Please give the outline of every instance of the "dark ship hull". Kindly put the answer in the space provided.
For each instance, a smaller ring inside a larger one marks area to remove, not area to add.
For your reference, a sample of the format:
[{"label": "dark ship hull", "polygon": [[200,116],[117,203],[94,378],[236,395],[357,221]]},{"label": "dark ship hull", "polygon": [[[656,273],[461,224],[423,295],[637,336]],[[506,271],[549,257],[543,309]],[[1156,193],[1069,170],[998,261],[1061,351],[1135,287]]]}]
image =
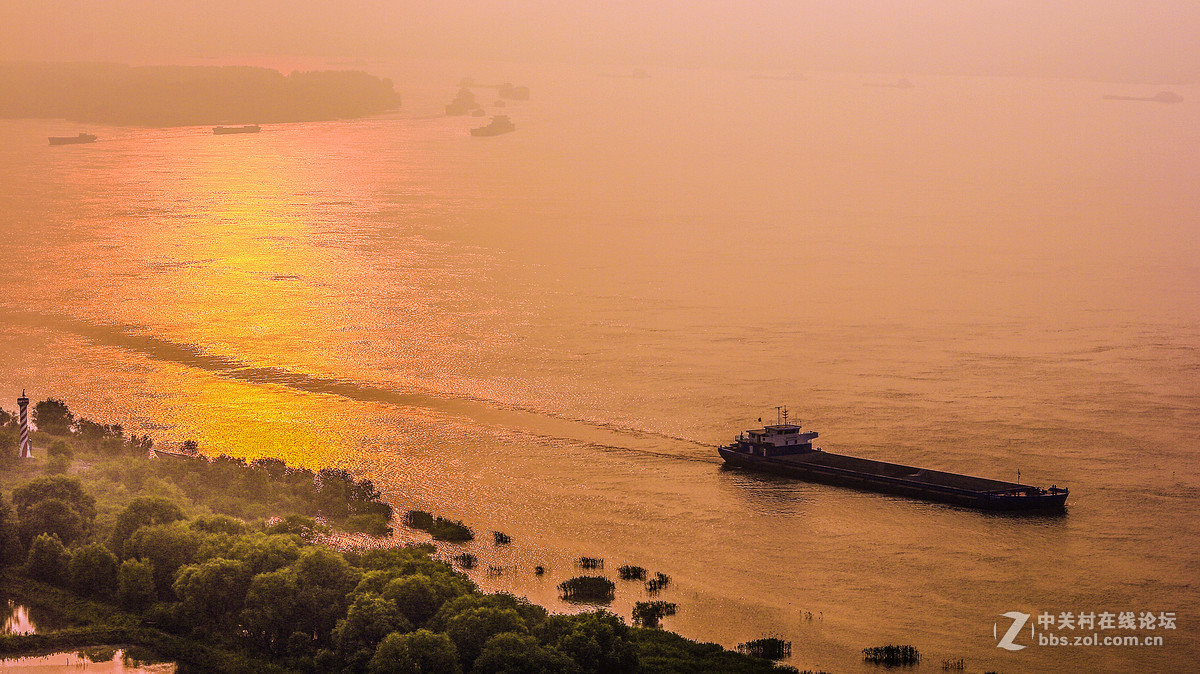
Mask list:
[{"label": "dark ship hull", "polygon": [[246,126],[232,127],[218,126],[213,128],[213,134],[218,135],[238,134],[249,133],[257,133],[261,131],[261,127],[257,125],[244,125]]},{"label": "dark ship hull", "polygon": [[986,510],[1019,511],[1060,511],[1064,509],[1069,490],[1055,487],[1049,489],[932,470],[829,453],[819,450],[773,456],[757,455],[728,446],[717,449],[728,465],[778,474],[805,480],[952,504]]},{"label": "dark ship hull", "polygon": [[70,137],[49,137],[49,145],[55,146],[56,145],[81,144],[96,142],[98,136],[82,133],[78,135]]}]

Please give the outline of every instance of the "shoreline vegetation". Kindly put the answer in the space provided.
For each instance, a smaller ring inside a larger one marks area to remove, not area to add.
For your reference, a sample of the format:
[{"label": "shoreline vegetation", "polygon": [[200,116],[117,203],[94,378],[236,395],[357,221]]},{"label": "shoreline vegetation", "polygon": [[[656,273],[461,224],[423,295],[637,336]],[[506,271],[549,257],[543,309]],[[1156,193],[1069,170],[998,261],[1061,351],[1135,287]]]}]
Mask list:
[{"label": "shoreline vegetation", "polygon": [[[34,406],[36,458],[18,459],[15,416],[0,409],[0,596],[54,616],[54,626],[31,634],[0,634],[0,656],[12,657],[104,645],[138,645],[177,662],[181,671],[266,672],[760,672],[797,670],[706,643],[697,643],[656,626],[677,609],[673,602],[639,602],[633,625],[593,603],[578,614],[556,614],[509,593],[486,594],[464,573],[436,558],[433,544],[329,546],[340,532],[390,536],[394,513],[371,482],[337,469],[307,470],[273,459],[246,461],[223,455],[210,459],[198,454],[195,444],[148,459],[154,444],[149,437],[126,436],[122,428],[75,417],[63,401],[49,399]],[[599,577],[566,581],[570,594],[611,596],[612,581]],[[460,538],[462,524],[413,510],[404,519],[435,529],[439,519]]]},{"label": "shoreline vegetation", "polygon": [[60,118],[82,123],[155,127],[324,121],[376,115],[400,107],[400,98],[390,80],[358,71],[341,70],[282,73],[270,68],[242,66],[133,66],[109,63],[68,63],[0,62],[0,118]]}]

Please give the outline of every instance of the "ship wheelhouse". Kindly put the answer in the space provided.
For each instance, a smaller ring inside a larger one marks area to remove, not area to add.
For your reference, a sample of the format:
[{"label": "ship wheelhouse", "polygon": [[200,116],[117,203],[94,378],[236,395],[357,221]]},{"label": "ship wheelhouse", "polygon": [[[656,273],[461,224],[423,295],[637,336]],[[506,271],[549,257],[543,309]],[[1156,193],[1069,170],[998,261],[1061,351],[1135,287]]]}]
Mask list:
[{"label": "ship wheelhouse", "polygon": [[812,442],[819,434],[814,431],[802,431],[798,424],[781,423],[774,425],[768,425],[761,429],[749,430],[738,436],[730,449],[743,453],[766,457],[805,453],[820,450],[813,447]]}]

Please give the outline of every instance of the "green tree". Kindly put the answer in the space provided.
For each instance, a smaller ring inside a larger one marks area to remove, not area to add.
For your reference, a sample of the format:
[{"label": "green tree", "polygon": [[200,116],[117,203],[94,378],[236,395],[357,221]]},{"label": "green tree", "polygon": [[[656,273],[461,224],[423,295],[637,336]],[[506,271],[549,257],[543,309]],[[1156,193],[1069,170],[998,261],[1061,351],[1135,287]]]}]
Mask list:
[{"label": "green tree", "polygon": [[142,496],[133,499],[117,517],[111,540],[112,549],[118,552],[122,552],[126,541],[139,527],[168,524],[184,519],[183,511],[175,503],[165,498],[153,496]]},{"label": "green tree", "polygon": [[0,565],[18,562],[21,557],[17,523],[14,519],[12,508],[0,492]]},{"label": "green tree", "polygon": [[71,459],[65,455],[48,456],[44,466],[44,472],[48,475],[57,475],[67,473],[71,464]]},{"label": "green tree", "polygon": [[144,608],[154,601],[157,593],[153,563],[147,560],[126,559],[120,566],[118,572],[118,582],[117,599],[122,606],[132,609],[139,610]]},{"label": "green tree", "polygon": [[10,465],[18,460],[19,432],[13,427],[5,425],[0,427],[0,465],[6,466]]},{"label": "green tree", "polygon": [[401,633],[410,632],[412,628],[409,622],[400,612],[394,602],[382,598],[373,594],[365,594],[358,597],[350,607],[345,618],[338,623],[333,633],[333,643],[350,669],[359,670],[363,669],[375,653],[377,645],[387,635],[394,632]]},{"label": "green tree", "polygon": [[463,671],[459,663],[459,658],[455,645],[447,635],[422,629],[407,634],[391,633],[381,641],[368,667],[370,674],[426,674],[435,672],[441,674],[459,674]]},{"label": "green tree", "polygon": [[70,444],[64,440],[60,439],[55,439],[47,449],[46,453],[48,457],[54,457],[61,456],[70,460],[74,458],[74,451]]},{"label": "green tree", "polygon": [[423,625],[435,614],[442,602],[429,577],[422,573],[394,579],[386,585],[382,593],[383,597],[394,602],[400,611],[412,625]]},{"label": "green tree", "polygon": [[118,578],[118,560],[108,549],[96,542],[74,550],[69,566],[70,587],[79,595],[105,597],[116,593]]},{"label": "green tree", "polygon": [[[68,543],[91,531],[96,514],[94,497],[87,493],[78,479],[61,475],[38,478],[13,490],[13,500],[21,530],[22,542],[27,544],[40,532],[54,532],[63,534],[60,538]],[[62,505],[37,506],[57,500]]]},{"label": "green tree", "polygon": [[74,420],[74,416],[65,403],[61,400],[50,398],[36,403],[33,412],[33,421],[39,430],[56,435],[66,435],[70,433]]},{"label": "green tree", "polygon": [[25,574],[32,578],[46,582],[62,585],[66,580],[70,556],[58,537],[52,534],[39,534],[31,543],[24,570]]},{"label": "green tree", "polygon": [[229,627],[235,626],[237,617],[244,605],[251,578],[246,564],[240,561],[217,558],[209,560],[201,564],[182,566],[177,573],[172,589],[180,601],[180,615],[195,624]]},{"label": "green tree", "polygon": [[203,516],[192,519],[189,523],[190,527],[201,532],[219,534],[220,533],[239,536],[246,533],[248,528],[245,521],[225,515],[213,515],[211,516]]},{"label": "green tree", "polygon": [[638,672],[638,649],[631,639],[631,630],[620,617],[604,610],[572,615],[551,615],[533,630],[534,635],[542,642],[566,654],[586,672],[620,674]]},{"label": "green tree", "polygon": [[148,559],[153,565],[155,585],[160,597],[167,598],[171,597],[174,576],[179,568],[194,561],[200,544],[200,534],[179,523],[140,527],[125,541],[124,558]]},{"label": "green tree", "polygon": [[270,572],[289,566],[299,558],[301,550],[295,539],[290,536],[257,533],[252,535],[239,537],[228,553],[228,557],[246,562],[254,575]]},{"label": "green tree", "polygon": [[36,503],[25,510],[20,522],[19,531],[22,542],[27,544],[40,534],[51,534],[69,544],[82,538],[85,533],[85,524],[79,514],[66,503],[58,499],[47,499]]},{"label": "green tree", "polygon": [[471,672],[482,674],[533,674],[574,673],[582,671],[578,665],[568,657],[557,650],[545,648],[532,636],[508,632],[495,635],[488,639],[479,656],[475,661]]},{"label": "green tree", "polygon": [[276,654],[284,649],[288,637],[292,632],[292,620],[300,608],[300,589],[297,574],[293,568],[285,567],[275,571],[254,575],[246,595],[245,606],[241,616],[243,625],[252,640],[262,649]]},{"label": "green tree", "polygon": [[488,639],[497,634],[508,632],[523,634],[527,632],[526,623],[514,609],[500,609],[485,606],[466,611],[455,616],[448,621],[446,633],[455,644],[465,669],[469,670]]}]

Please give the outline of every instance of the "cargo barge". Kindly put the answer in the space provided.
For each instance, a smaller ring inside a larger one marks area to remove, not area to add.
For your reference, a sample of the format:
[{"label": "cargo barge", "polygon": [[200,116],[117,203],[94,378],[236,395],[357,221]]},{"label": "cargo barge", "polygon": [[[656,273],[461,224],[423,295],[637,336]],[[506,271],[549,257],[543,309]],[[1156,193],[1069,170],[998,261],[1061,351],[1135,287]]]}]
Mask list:
[{"label": "cargo barge", "polygon": [[811,444],[819,435],[814,431],[802,431],[799,424],[787,423],[787,412],[783,409],[779,423],[743,432],[729,445],[717,447],[719,454],[729,466],[773,473],[806,480],[904,496],[986,510],[1015,511],[1064,511],[1069,490],[1056,485],[1046,488],[921,468],[824,452]]}]

